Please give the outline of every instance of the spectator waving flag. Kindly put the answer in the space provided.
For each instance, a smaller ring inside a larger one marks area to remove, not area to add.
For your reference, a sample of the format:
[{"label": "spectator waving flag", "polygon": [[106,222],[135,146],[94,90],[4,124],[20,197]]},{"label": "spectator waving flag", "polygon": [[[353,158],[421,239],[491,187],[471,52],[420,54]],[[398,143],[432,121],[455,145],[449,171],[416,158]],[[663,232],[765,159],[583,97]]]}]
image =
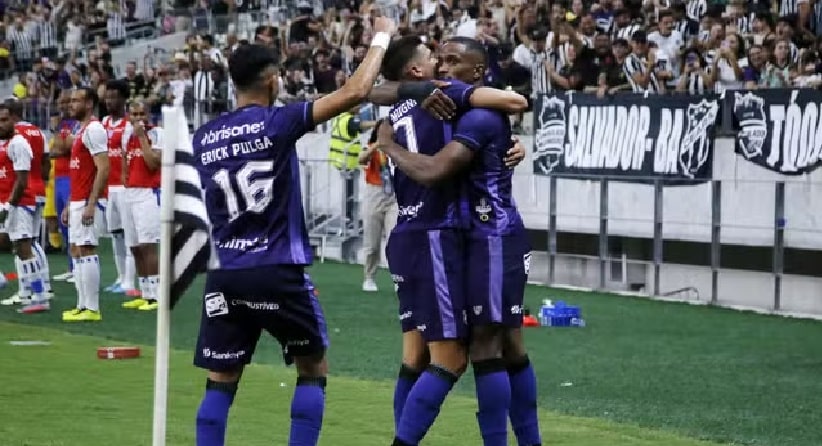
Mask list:
[{"label": "spectator waving flag", "polygon": [[202,198],[199,176],[193,165],[193,147],[183,109],[179,107],[163,107],[164,143],[162,162],[161,222],[162,226],[159,263],[161,279],[160,300],[157,317],[156,354],[152,446],[165,446],[166,434],[168,379],[171,310],[198,274],[207,270],[210,255],[209,228],[206,210]]}]

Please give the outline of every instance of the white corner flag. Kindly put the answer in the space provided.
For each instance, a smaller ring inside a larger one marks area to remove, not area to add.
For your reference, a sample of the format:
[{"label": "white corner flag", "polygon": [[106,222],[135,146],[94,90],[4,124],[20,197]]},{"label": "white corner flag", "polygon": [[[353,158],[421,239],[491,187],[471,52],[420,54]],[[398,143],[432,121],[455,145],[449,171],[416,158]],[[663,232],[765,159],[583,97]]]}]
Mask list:
[{"label": "white corner flag", "polygon": [[201,185],[194,163],[192,142],[184,112],[181,107],[163,107],[163,140],[161,182],[161,232],[159,261],[160,283],[157,322],[152,446],[166,446],[167,405],[170,337],[170,311],[198,274],[205,271],[208,265],[210,252],[208,220],[205,205],[202,198]]}]

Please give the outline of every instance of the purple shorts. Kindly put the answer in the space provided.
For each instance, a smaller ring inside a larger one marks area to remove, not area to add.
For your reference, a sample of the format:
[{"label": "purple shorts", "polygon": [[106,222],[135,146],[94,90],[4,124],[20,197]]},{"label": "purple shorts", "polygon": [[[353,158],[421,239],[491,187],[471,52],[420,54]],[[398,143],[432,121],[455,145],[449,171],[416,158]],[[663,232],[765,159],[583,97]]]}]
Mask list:
[{"label": "purple shorts", "polygon": [[200,328],[193,365],[213,371],[233,371],[250,362],[263,329],[280,341],[285,361],[289,364],[293,361],[293,357],[306,356],[323,353],[329,345],[325,319],[310,278],[302,266],[290,265],[277,265],[238,270],[214,270],[207,274]]},{"label": "purple shorts", "polygon": [[530,246],[526,234],[521,235],[477,237],[466,238],[466,293],[467,299],[466,308],[469,325],[481,325],[501,324],[507,327],[516,328],[522,326],[522,309],[524,294],[530,263]]},{"label": "purple shorts", "polygon": [[419,330],[426,342],[463,338],[467,335],[465,310],[464,275],[464,237],[460,231],[447,229],[442,230],[395,232],[391,234],[386,250],[390,270],[395,283],[399,300],[399,315],[403,333],[413,330]]}]

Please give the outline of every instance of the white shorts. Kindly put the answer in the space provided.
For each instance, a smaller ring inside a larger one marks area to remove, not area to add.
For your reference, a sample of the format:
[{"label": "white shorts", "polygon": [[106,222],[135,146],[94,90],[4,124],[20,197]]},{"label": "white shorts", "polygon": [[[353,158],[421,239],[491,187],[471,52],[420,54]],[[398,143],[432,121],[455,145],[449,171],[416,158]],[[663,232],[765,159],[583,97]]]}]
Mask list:
[{"label": "white shorts", "polygon": [[69,205],[69,243],[76,246],[98,246],[98,237],[106,232],[104,215],[105,209],[105,201],[99,200],[95,209],[94,224],[87,226],[82,224],[82,214],[87,204],[83,201],[72,201]]},{"label": "white shorts", "polygon": [[126,188],[123,210],[124,236],[126,246],[130,248],[145,244],[157,244],[160,240],[160,230],[161,226],[160,219],[159,192],[148,188]]},{"label": "white shorts", "polygon": [[18,206],[14,207],[10,207],[3,232],[6,232],[12,242],[33,238],[37,236],[35,229],[35,222],[36,206]]},{"label": "white shorts", "polygon": [[124,229],[123,223],[124,217],[124,213],[123,209],[124,205],[124,198],[125,188],[121,186],[115,186],[108,189],[108,195],[106,210],[105,214],[107,226],[107,230],[110,232],[115,232]]}]

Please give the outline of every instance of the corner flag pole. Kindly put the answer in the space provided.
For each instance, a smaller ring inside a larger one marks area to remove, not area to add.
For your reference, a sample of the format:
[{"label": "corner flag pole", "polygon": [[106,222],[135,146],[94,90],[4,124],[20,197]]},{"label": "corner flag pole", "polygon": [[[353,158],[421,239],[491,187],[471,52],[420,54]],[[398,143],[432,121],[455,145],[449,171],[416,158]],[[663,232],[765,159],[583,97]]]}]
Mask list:
[{"label": "corner flag pole", "polygon": [[174,229],[175,155],[176,148],[180,145],[179,120],[180,107],[163,107],[163,145],[161,161],[161,231],[159,259],[159,272],[160,280],[159,287],[156,336],[153,423],[152,446],[166,446],[167,402],[169,370],[170,328],[171,321],[170,294],[172,281],[172,237]]}]

